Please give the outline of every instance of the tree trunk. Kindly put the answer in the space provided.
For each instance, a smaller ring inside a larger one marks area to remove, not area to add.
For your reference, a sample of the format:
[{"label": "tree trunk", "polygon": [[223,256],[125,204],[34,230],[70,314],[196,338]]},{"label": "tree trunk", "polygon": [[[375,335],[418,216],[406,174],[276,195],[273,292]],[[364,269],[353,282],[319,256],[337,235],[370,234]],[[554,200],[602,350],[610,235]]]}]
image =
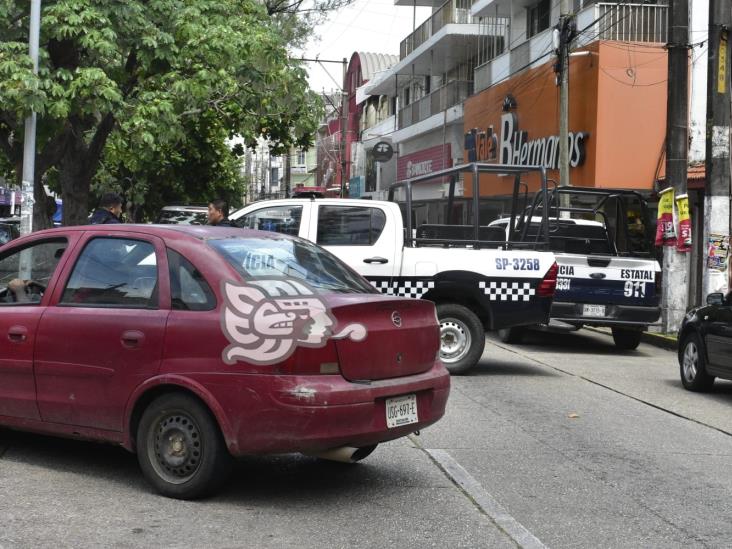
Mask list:
[{"label": "tree trunk", "polygon": [[81,139],[76,138],[74,143],[69,145],[58,167],[63,203],[63,209],[62,222],[64,226],[83,225],[88,223],[89,207],[88,203],[91,179],[94,171],[89,169],[85,145]]},{"label": "tree trunk", "polygon": [[60,171],[60,179],[62,192],[63,206],[63,211],[62,222],[64,226],[82,225],[87,224],[90,212],[89,207],[90,178],[82,176],[84,170],[81,161],[73,163],[65,163],[64,169]]}]

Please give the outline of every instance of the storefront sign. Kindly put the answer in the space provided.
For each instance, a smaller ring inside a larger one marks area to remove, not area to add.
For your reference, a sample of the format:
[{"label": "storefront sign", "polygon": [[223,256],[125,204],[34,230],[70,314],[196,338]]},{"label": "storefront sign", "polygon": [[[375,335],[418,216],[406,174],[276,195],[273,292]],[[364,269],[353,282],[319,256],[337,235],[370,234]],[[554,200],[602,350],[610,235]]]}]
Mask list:
[{"label": "storefront sign", "polygon": [[676,197],[676,202],[678,217],[678,227],[677,250],[680,252],[687,252],[691,251],[692,242],[691,223],[690,217],[688,196],[687,194],[683,194]]},{"label": "storefront sign", "polygon": [[676,246],[677,240],[673,218],[674,198],[674,190],[672,186],[659,193],[659,199],[657,225],[657,229],[655,241],[655,246]]},{"label": "storefront sign", "polygon": [[[538,165],[543,166],[547,169],[558,169],[560,136],[543,137],[530,140],[528,132],[519,130],[518,119],[515,113],[506,113],[501,116],[500,136],[494,132],[493,126],[489,126],[486,131],[472,130],[465,135],[465,147],[469,161],[491,161],[498,160],[501,164],[520,165]],[[585,147],[585,142],[590,135],[586,132],[570,132],[568,137],[569,161],[571,167],[576,167],[584,164],[586,156]]]},{"label": "storefront sign", "polygon": [[433,147],[407,155],[399,157],[397,164],[397,180],[400,181],[430,174],[447,168],[452,165],[451,150],[450,144],[446,144]]},{"label": "storefront sign", "polygon": [[392,147],[389,143],[384,141],[380,141],[374,145],[372,152],[374,160],[378,162],[388,162],[392,157],[394,152]]},{"label": "storefront sign", "polygon": [[14,206],[22,202],[22,193],[14,191],[8,188],[0,187],[0,205],[5,205]]}]

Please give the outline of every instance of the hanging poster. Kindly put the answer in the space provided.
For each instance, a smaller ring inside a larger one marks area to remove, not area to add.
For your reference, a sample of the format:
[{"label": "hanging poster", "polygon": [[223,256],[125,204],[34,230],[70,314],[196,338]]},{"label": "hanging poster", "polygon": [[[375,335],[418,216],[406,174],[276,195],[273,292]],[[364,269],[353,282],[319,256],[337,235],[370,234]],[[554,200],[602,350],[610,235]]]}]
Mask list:
[{"label": "hanging poster", "polygon": [[730,237],[726,235],[711,233],[708,239],[708,245],[707,266],[709,270],[720,272],[725,272],[727,268],[727,263],[729,252]]},{"label": "hanging poster", "polygon": [[678,227],[677,250],[680,252],[690,252],[692,245],[692,241],[691,222],[689,208],[688,194],[683,194],[676,197],[676,202],[678,218]]},{"label": "hanging poster", "polygon": [[674,190],[672,186],[659,193],[659,198],[657,227],[655,243],[656,246],[675,246],[677,242],[673,218],[674,202]]}]

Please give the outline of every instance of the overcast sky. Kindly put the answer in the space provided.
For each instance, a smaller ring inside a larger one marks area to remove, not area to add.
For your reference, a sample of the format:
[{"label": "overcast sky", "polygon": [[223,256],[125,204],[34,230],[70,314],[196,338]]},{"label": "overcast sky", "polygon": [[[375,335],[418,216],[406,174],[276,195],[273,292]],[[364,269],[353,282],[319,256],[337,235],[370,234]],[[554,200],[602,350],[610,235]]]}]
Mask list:
[{"label": "overcast sky", "polygon": [[[315,30],[319,37],[312,39],[303,55],[308,58],[318,57],[322,59],[339,60],[345,57],[349,60],[354,51],[359,51],[399,55],[399,43],[412,31],[413,17],[413,7],[394,6],[394,0],[356,0],[352,5],[331,14],[327,21]],[[310,85],[315,91],[332,90],[337,86],[323,67],[315,63],[308,63]],[[340,86],[342,80],[342,65],[325,63],[327,70]],[[429,16],[431,9],[418,7],[416,20],[418,26]]]}]

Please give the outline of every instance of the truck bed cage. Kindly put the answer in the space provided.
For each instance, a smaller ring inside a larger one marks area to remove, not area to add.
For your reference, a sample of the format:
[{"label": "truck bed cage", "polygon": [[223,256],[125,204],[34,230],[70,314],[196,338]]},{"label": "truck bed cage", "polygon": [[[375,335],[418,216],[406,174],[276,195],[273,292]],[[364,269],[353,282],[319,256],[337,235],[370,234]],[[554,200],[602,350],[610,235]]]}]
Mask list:
[{"label": "truck bed cage", "polygon": [[[520,166],[472,162],[398,182],[389,187],[388,199],[393,202],[396,190],[404,189],[406,197],[406,216],[405,244],[414,247],[422,245],[463,246],[469,245],[478,248],[486,246],[505,249],[518,248],[535,249],[548,247],[549,226],[547,208],[541,208],[541,230],[537,232],[536,238],[529,243],[526,239],[529,223],[524,223],[522,232],[517,239],[513,239],[513,231],[507,242],[504,231],[499,234],[495,227],[480,226],[480,192],[479,177],[482,172],[497,175],[514,176],[513,194],[511,204],[511,227],[515,226],[517,216],[527,216],[531,219],[536,208],[536,201],[528,206],[525,198],[523,207],[519,207],[519,190],[525,188],[524,198],[529,187],[521,181],[521,175],[529,173],[538,173],[540,178],[540,188],[536,195],[543,197],[543,204],[549,203],[546,173],[544,166]],[[466,173],[472,173],[472,225],[422,225],[418,228],[414,227],[412,212],[412,187],[443,178],[449,178],[448,212],[452,212],[452,207],[455,197],[455,187],[459,177]]]},{"label": "truck bed cage", "polygon": [[[548,199],[546,202],[537,194],[530,209],[534,212],[541,212],[551,218],[549,222],[549,237],[551,241],[562,240],[566,241],[564,246],[573,246],[581,241],[586,241],[589,251],[575,253],[609,253],[613,255],[629,255],[619,251],[616,245],[621,227],[626,243],[630,240],[627,220],[628,216],[627,208],[621,197],[632,197],[637,199],[641,209],[641,214],[645,228],[646,214],[646,201],[637,191],[622,189],[603,189],[571,186],[563,187],[555,186],[547,195]],[[603,238],[587,237],[576,237],[557,234],[561,223],[561,213],[576,213],[602,217],[605,229]],[[615,235],[611,234],[607,213],[601,210],[610,199],[618,199],[616,205],[617,219],[625,219],[625,223],[618,223],[615,228]],[[594,207],[577,207],[561,205],[563,196],[570,198],[574,196],[581,196],[594,197],[598,199]],[[519,221],[516,231],[521,230],[522,221],[524,225],[522,235],[531,236],[530,231],[526,232],[526,219],[531,223],[531,217]],[[607,243],[608,252],[597,252],[598,248]],[[636,255],[647,256],[651,253],[635,252]],[[644,236],[648,238],[648,231],[646,227]],[[549,208],[545,208],[544,204],[549,204]]]}]

